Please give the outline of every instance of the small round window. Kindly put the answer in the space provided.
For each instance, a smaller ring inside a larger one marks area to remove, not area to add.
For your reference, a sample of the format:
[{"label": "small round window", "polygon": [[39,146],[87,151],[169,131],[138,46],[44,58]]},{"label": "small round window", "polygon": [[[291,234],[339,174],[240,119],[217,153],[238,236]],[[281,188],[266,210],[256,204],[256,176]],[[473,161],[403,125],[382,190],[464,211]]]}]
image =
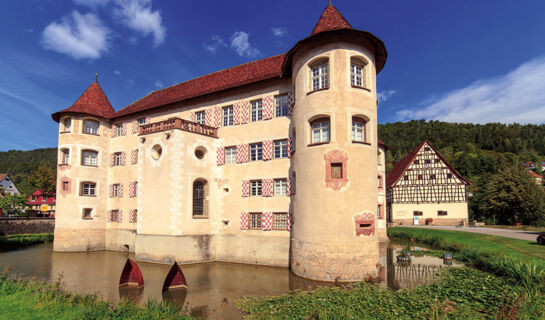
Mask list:
[{"label": "small round window", "polygon": [[151,155],[153,159],[157,160],[161,157],[162,153],[162,147],[159,145],[157,144],[153,146],[151,151]]},{"label": "small round window", "polygon": [[206,149],[202,147],[199,147],[195,149],[195,156],[199,159],[203,159],[206,153]]}]

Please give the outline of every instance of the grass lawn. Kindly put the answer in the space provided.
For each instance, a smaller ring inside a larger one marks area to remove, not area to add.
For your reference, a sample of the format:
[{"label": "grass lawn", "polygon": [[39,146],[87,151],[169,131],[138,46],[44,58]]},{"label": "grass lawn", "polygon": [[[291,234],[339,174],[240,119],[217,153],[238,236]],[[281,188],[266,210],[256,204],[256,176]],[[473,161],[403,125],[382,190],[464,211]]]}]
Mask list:
[{"label": "grass lawn", "polygon": [[509,225],[486,225],[483,227],[488,228],[493,228],[506,229],[517,230],[528,231],[541,232],[545,232],[545,227],[540,227],[524,225],[517,226]]},{"label": "grass lawn", "polygon": [[24,234],[18,235],[0,236],[0,250],[9,250],[30,245],[42,243],[48,243],[53,241],[53,233],[46,233],[44,234]]}]

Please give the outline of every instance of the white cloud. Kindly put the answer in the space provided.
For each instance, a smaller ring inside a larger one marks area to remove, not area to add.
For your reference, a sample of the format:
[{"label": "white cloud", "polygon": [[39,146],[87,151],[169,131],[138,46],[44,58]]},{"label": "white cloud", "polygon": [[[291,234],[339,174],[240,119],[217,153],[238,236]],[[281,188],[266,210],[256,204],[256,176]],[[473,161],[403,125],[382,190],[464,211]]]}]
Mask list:
[{"label": "white cloud", "polygon": [[282,27],[272,27],[271,30],[274,36],[277,37],[281,37],[286,34],[287,34],[287,29]]},{"label": "white cloud", "polygon": [[95,8],[99,6],[104,6],[110,1],[108,0],[73,0],[76,5],[80,5],[89,7],[94,8]]},{"label": "white cloud", "polygon": [[113,72],[115,75],[119,75],[122,73],[118,70],[114,70]]},{"label": "white cloud", "polygon": [[163,84],[160,80],[156,80],[155,83],[154,83],[157,88],[163,88]]},{"label": "white cloud", "polygon": [[236,31],[231,37],[231,47],[236,51],[239,56],[245,56],[249,58],[253,58],[258,56],[262,53],[249,43],[249,34],[245,32],[241,31]]},{"label": "white cloud", "polygon": [[141,33],[145,36],[153,33],[154,45],[157,46],[163,43],[166,36],[166,27],[163,25],[161,13],[159,10],[152,11],[151,6],[151,0],[114,0],[117,6],[114,10],[114,16],[120,19],[122,23],[131,29]]},{"label": "white cloud", "polygon": [[217,35],[213,35],[211,38],[212,42],[211,44],[205,44],[203,45],[204,49],[208,51],[213,54],[215,54],[218,48],[218,47],[222,46],[223,47],[228,47],[228,45],[221,36]]},{"label": "white cloud", "polygon": [[380,102],[384,102],[388,100],[388,99],[398,91],[395,90],[384,90],[382,91],[377,93],[377,97],[379,101]]},{"label": "white cloud", "polygon": [[430,101],[422,103],[422,108],[401,110],[396,114],[399,120],[419,119],[447,121],[451,122],[476,123],[499,122],[504,123],[545,123],[545,56],[524,63],[512,71],[502,76],[491,79],[477,81],[463,88],[452,91]]},{"label": "white cloud", "polygon": [[66,54],[76,59],[95,59],[100,58],[103,53],[108,51],[109,45],[109,38],[110,32],[108,28],[104,26],[100,19],[95,15],[91,13],[81,14],[77,11],[73,11],[71,14],[61,18],[59,22],[52,22],[43,30],[41,41],[42,46],[46,49]]}]

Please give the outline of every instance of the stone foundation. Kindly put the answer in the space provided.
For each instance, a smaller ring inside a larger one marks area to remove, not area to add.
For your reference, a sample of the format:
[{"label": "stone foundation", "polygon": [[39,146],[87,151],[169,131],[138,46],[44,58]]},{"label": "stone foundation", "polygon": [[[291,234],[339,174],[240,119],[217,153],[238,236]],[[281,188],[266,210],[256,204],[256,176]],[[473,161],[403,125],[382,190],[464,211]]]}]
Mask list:
[{"label": "stone foundation", "polygon": [[367,240],[350,243],[314,243],[302,241],[292,238],[291,243],[290,267],[292,272],[298,276],[309,279],[323,281],[349,282],[354,281],[360,281],[370,277],[377,277],[379,270],[379,241],[375,238],[371,238]]},{"label": "stone foundation", "polygon": [[105,245],[105,250],[120,251],[127,251],[133,252],[135,251],[136,237],[136,230],[120,229],[106,229],[105,236],[106,236]]},{"label": "stone foundation", "polygon": [[377,232],[378,241],[381,242],[388,242],[389,240],[388,236],[387,235],[387,230],[385,229],[378,229]]},{"label": "stone foundation", "polygon": [[105,250],[105,240],[106,238],[104,229],[65,229],[55,228],[53,251],[66,251],[70,252],[87,251],[96,251]]}]

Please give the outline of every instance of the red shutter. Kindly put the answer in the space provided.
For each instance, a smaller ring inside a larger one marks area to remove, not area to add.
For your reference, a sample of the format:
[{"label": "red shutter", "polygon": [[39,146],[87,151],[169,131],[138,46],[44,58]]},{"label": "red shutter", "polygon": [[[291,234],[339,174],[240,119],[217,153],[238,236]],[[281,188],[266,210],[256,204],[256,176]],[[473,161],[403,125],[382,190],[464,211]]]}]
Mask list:
[{"label": "red shutter", "polygon": [[212,126],[212,114],[213,110],[209,108],[205,110],[205,125],[210,126]]},{"label": "red shutter", "polygon": [[221,108],[219,107],[215,107],[214,110],[214,121],[213,125],[218,128],[221,126]]},{"label": "red shutter", "polygon": [[289,196],[291,195],[291,180],[288,176],[288,178],[286,178],[286,195]]},{"label": "red shutter", "polygon": [[132,133],[135,134],[138,132],[138,122],[137,120],[133,120],[132,123]]},{"label": "red shutter", "polygon": [[239,103],[240,115],[240,124],[245,124],[249,122],[249,102],[247,101],[243,101]]},{"label": "red shutter", "polygon": [[224,147],[218,147],[217,152],[217,165],[220,166],[225,164],[225,156]]},{"label": "red shutter", "polygon": [[122,197],[123,197],[123,184],[119,184],[119,195],[117,196]]},{"label": "red shutter", "polygon": [[262,191],[262,196],[265,197],[269,197],[273,196],[273,179],[263,179]]},{"label": "red shutter", "polygon": [[192,122],[195,122],[195,112],[190,112],[189,116],[189,120]]},{"label": "red shutter", "polygon": [[233,121],[234,125],[237,125],[241,123],[240,118],[241,120],[241,113],[240,115],[241,109],[239,103],[235,103],[233,107]]},{"label": "red shutter", "polygon": [[273,142],[270,140],[265,140],[267,141],[263,141],[263,160],[271,160],[273,156],[272,148]]},{"label": "red shutter", "polygon": [[131,151],[131,165],[137,164],[138,151],[139,150],[135,149]]},{"label": "red shutter", "polygon": [[287,227],[288,232],[291,228],[293,224],[293,216],[291,210],[289,213],[288,211]]},{"label": "red shutter", "polygon": [[112,211],[110,210],[108,211],[107,212],[107,222],[112,222]]},{"label": "red shutter", "polygon": [[263,213],[262,214],[262,230],[264,231],[268,231],[272,230],[272,226],[273,214],[272,212],[265,212]]},{"label": "red shutter", "polygon": [[274,101],[274,97],[271,95],[267,95],[269,96],[265,96],[262,101],[263,105],[263,120],[273,119]]},{"label": "red shutter", "polygon": [[113,196],[113,186],[111,183],[109,186],[109,198],[112,198]]},{"label": "red shutter", "polygon": [[124,136],[126,135],[128,123],[127,122],[123,122],[122,125],[122,135]]},{"label": "red shutter", "polygon": [[109,166],[112,167],[113,167],[114,163],[114,154],[112,153],[110,153]]},{"label": "red shutter", "polygon": [[125,166],[126,162],[126,152],[121,152],[121,165],[124,166]]},{"label": "red shutter", "polygon": [[236,157],[237,163],[244,163],[248,162],[249,159],[248,154],[249,145],[247,144],[237,145],[237,152]]},{"label": "red shutter", "polygon": [[241,212],[240,220],[240,224],[241,230],[247,230],[249,226],[249,214],[246,212]]},{"label": "red shutter", "polygon": [[250,194],[250,181],[248,180],[242,180],[242,197],[248,197]]},{"label": "red shutter", "polygon": [[121,223],[123,219],[122,220],[123,215],[123,211],[121,210],[119,210],[118,213],[118,218],[117,222],[120,223]]},{"label": "red shutter", "polygon": [[288,113],[290,117],[292,115],[295,102],[295,96],[293,91],[291,89],[288,93]]}]

